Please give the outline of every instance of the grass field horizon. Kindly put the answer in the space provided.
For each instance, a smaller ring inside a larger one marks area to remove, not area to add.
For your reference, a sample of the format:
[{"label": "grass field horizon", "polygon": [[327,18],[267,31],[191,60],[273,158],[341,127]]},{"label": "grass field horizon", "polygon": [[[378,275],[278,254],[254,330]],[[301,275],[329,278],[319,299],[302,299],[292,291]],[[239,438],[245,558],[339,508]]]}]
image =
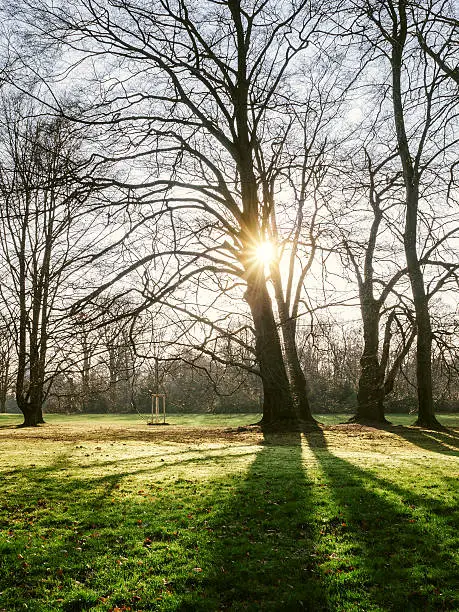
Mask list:
[{"label": "grass field horizon", "polygon": [[[262,418],[262,413],[216,413],[205,412],[201,413],[171,413],[166,415],[166,422],[170,425],[191,426],[195,427],[204,426],[213,426],[217,427],[228,426],[243,426],[258,422]],[[50,424],[75,423],[110,423],[110,422],[129,425],[143,425],[151,421],[151,413],[75,413],[71,414],[55,413],[44,413],[45,422]],[[347,422],[351,418],[352,413],[324,413],[313,414],[314,418],[319,422],[325,425],[336,425]],[[416,419],[416,414],[400,413],[389,413],[385,416],[392,425],[412,426]],[[438,413],[436,416],[440,423],[446,427],[459,428],[459,413]],[[0,426],[21,424],[23,420],[22,413],[2,413],[0,417]]]},{"label": "grass field horizon", "polygon": [[256,429],[236,430],[257,420],[257,415],[167,415],[168,427],[150,427],[137,415],[46,415],[46,426],[18,430],[20,415],[0,415],[1,480],[0,547],[0,610],[64,611],[197,610],[309,610],[314,611],[459,610],[458,496],[459,415],[439,415],[440,422],[451,429],[440,432],[412,428],[413,415],[389,415],[395,426],[382,430],[354,425],[338,425],[349,415],[315,415],[325,426],[315,433],[265,434]]}]

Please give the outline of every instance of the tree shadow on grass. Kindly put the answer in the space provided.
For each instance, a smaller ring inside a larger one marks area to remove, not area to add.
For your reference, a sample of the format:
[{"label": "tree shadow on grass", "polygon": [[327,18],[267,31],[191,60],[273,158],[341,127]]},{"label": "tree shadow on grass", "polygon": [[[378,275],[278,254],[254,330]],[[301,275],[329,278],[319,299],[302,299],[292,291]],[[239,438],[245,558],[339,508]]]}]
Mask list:
[{"label": "tree shadow on grass", "polygon": [[[450,561],[445,551],[453,550],[454,500],[425,499],[421,492],[412,492],[330,453],[322,431],[304,434],[322,472],[305,471],[301,434],[265,434],[261,448],[252,447],[255,458],[246,470],[233,468],[226,475],[218,457],[208,454],[167,464],[156,461],[140,468],[128,459],[114,474],[81,476],[66,472],[66,454],[56,456],[51,464],[26,474],[31,493],[24,496],[18,472],[18,490],[7,515],[15,520],[5,525],[12,533],[0,559],[0,591],[10,597],[8,610],[23,609],[26,602],[29,610],[100,611],[124,606],[136,610],[330,610],[455,610],[451,589],[440,582],[444,574],[435,574],[437,566],[441,572]],[[218,478],[195,478],[194,469],[202,465],[204,459],[214,466]],[[418,508],[429,514],[429,522],[416,522]],[[141,490],[131,490],[139,475],[144,483]],[[232,461],[245,455],[228,452],[226,456]],[[451,542],[441,550],[439,543],[447,537]],[[146,472],[152,473],[152,479],[146,482]]]},{"label": "tree shadow on grass", "polygon": [[[193,567],[198,566],[197,551],[201,533],[196,526],[201,519],[192,517],[186,506],[192,485],[191,481],[177,479],[173,486],[162,487],[153,482],[147,489],[123,491],[125,481],[138,474],[135,469],[99,477],[75,477],[62,474],[59,467],[62,463],[59,459],[55,464],[33,470],[21,478],[17,472],[18,486],[15,493],[3,507],[6,522],[0,521],[0,527],[7,535],[5,545],[0,545],[0,589],[10,611],[24,609],[26,604],[29,610],[60,610],[71,612],[94,609],[99,611],[113,609],[145,610],[180,609],[182,597],[194,579]],[[28,485],[29,494],[23,490],[25,481]]]},{"label": "tree shadow on grass", "polygon": [[386,429],[401,437],[412,444],[429,451],[455,456],[459,456],[459,432],[453,429],[435,430],[429,430],[412,427],[400,426],[393,426]]},{"label": "tree shadow on grass", "polygon": [[[228,609],[277,610],[281,607],[293,610],[328,610],[319,578],[314,571],[311,483],[305,476],[302,463],[300,434],[289,436],[267,435],[248,472],[232,473],[199,486],[193,479],[193,461],[187,459],[170,465],[152,466],[150,470],[165,469],[172,476],[185,463],[191,479],[177,478],[173,483],[135,492],[123,493],[124,481],[148,471],[130,464],[119,472],[99,477],[79,477],[62,471],[67,465],[66,453],[60,454],[47,466],[16,472],[18,487],[6,510],[9,517],[15,516],[14,522],[0,526],[8,530],[8,543],[1,561],[0,589],[9,597],[10,610],[21,609],[26,602],[30,610],[58,609],[74,612],[88,609],[107,610],[116,606],[147,610],[205,610]],[[45,586],[54,596],[56,604],[45,603]],[[218,474],[220,458],[207,455],[205,460],[214,461]],[[202,463],[203,457],[194,457],[196,468]],[[24,482],[30,492],[24,496]],[[243,458],[245,454],[237,453],[234,458]]]},{"label": "tree shadow on grass", "polygon": [[[96,465],[90,462],[77,464],[76,466],[80,471],[93,470],[95,466],[98,470],[119,468],[116,473],[120,478],[150,474],[153,475],[168,468],[183,467],[188,465],[225,462],[228,458],[238,459],[247,456],[252,456],[251,452],[238,453],[234,454],[227,453],[222,456],[209,454],[209,449],[202,449],[198,448],[186,451],[183,450],[144,456],[139,461],[139,457],[119,458],[111,460],[97,461]],[[75,461],[77,457],[73,456],[74,445],[66,451],[60,454],[47,465],[38,467],[33,464],[3,471],[3,475],[11,478],[24,473],[26,469],[33,468],[27,473],[35,480],[43,479],[59,470],[72,470],[76,465],[70,463],[70,458]],[[187,458],[175,459],[182,456],[191,453],[195,456]],[[134,467],[140,462],[147,465],[141,468]],[[232,446],[218,448],[218,451],[230,449]],[[122,471],[118,470],[122,466]],[[90,452],[86,456],[90,456]]]},{"label": "tree shadow on grass", "polygon": [[[329,565],[329,598],[339,602],[340,594],[349,589],[354,593],[361,592],[364,609],[401,610],[456,610],[459,606],[459,576],[451,558],[457,549],[456,527],[459,518],[457,503],[448,490],[441,500],[439,495],[431,496],[421,490],[417,491],[406,488],[333,454],[329,451],[324,436],[306,434],[308,444],[317,459],[324,474],[326,488],[339,510],[336,518],[325,523],[321,534],[324,548],[335,546],[335,560]],[[447,490],[449,485],[446,481],[442,484]]]},{"label": "tree shadow on grass", "polygon": [[226,492],[227,500],[208,521],[214,541],[203,554],[205,573],[201,587],[212,598],[207,609],[256,610],[305,610],[318,611],[331,609],[321,583],[321,576],[316,570],[316,557],[314,547],[316,526],[312,488],[313,484],[304,469],[300,433],[284,434],[265,433],[263,445],[247,472],[239,475]]},{"label": "tree shadow on grass", "polygon": [[4,424],[0,425],[0,430],[14,430],[18,429],[19,425],[20,424],[15,423],[13,424]]}]

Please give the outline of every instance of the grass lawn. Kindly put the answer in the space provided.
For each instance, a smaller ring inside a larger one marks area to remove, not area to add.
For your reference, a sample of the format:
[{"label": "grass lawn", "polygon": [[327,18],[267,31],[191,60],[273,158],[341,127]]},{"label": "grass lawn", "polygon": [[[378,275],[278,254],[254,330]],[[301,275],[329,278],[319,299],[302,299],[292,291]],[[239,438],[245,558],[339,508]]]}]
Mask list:
[{"label": "grass lawn", "polygon": [[19,416],[0,416],[0,611],[38,611],[231,610],[390,611],[459,610],[459,514],[458,491],[459,417],[440,417],[452,430],[440,433],[407,427],[414,417],[390,417],[398,426],[381,431],[355,425],[335,425],[345,417],[318,417],[326,425],[319,433],[265,435],[255,429],[236,431],[234,427],[256,421],[256,415],[200,416],[168,416],[169,427],[149,427],[137,416],[48,416],[46,425],[35,429],[15,429]]}]

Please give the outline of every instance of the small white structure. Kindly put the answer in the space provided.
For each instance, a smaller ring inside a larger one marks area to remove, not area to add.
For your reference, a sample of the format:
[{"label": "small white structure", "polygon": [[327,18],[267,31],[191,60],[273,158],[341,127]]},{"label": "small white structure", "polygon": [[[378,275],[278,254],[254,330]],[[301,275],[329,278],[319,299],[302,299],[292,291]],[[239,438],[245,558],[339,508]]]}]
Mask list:
[{"label": "small white structure", "polygon": [[160,406],[161,402],[162,414],[162,423],[165,424],[166,422],[166,395],[164,394],[151,393],[152,401],[152,419],[151,424],[161,424]]}]

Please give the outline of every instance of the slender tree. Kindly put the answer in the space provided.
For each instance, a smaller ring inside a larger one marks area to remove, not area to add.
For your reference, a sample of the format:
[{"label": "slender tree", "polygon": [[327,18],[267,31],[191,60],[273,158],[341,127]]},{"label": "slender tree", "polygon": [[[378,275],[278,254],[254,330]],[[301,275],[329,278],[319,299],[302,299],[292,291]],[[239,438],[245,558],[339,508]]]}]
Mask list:
[{"label": "slender tree", "polygon": [[14,326],[11,325],[11,321],[2,313],[0,313],[0,413],[5,413],[7,397],[13,386],[14,368]]},{"label": "slender tree", "polygon": [[[363,176],[368,176],[367,180],[361,178],[363,172],[351,173],[351,206],[355,205],[355,200],[362,187],[368,200],[371,212],[368,233],[363,232],[363,222],[359,234],[348,231],[344,238],[345,253],[357,280],[361,317],[363,329],[363,350],[360,362],[361,367],[357,400],[357,411],[353,421],[362,422],[386,423],[384,404],[385,397],[393,388],[393,383],[401,363],[408,353],[416,334],[416,326],[411,324],[411,330],[402,344],[399,353],[393,356],[393,362],[389,368],[390,343],[393,325],[399,322],[400,312],[407,312],[410,318],[410,309],[396,290],[397,283],[406,276],[407,270],[398,263],[393,239],[389,250],[393,251],[389,275],[386,251],[378,243],[384,233],[394,234],[388,214],[393,208],[399,206],[397,198],[397,184],[400,179],[399,172],[389,173],[390,165],[396,155],[383,156],[376,164],[366,148],[365,153],[365,167]],[[384,327],[383,341],[381,344],[380,331]],[[391,297],[393,303],[387,303]],[[386,319],[383,327],[384,314]]]},{"label": "slender tree", "polygon": [[[454,117],[451,97],[448,93],[444,78],[436,64],[418,44],[416,37],[410,37],[411,31],[415,29],[410,10],[412,4],[406,0],[393,1],[388,0],[381,3],[365,2],[366,15],[375,28],[372,42],[368,31],[364,35],[368,42],[385,58],[390,70],[390,95],[395,133],[395,140],[403,178],[405,212],[403,238],[405,255],[416,317],[417,336],[416,340],[417,386],[419,411],[417,425],[432,427],[439,426],[434,414],[432,387],[432,332],[423,261],[419,249],[421,214],[426,188],[434,174],[438,180],[440,160],[450,168],[450,153],[457,142],[450,130]],[[414,70],[417,78],[413,79]]]},{"label": "slender tree", "polygon": [[81,185],[77,179],[77,145],[66,122],[60,118],[44,118],[33,116],[34,107],[18,97],[3,102],[6,121],[1,127],[1,146],[3,155],[0,167],[1,228],[0,235],[0,259],[5,273],[0,291],[2,307],[14,322],[14,334],[16,357],[16,371],[15,392],[17,403],[24,416],[24,426],[34,426],[43,421],[42,408],[50,383],[49,356],[55,356],[52,372],[57,373],[59,368],[57,337],[66,325],[65,319],[59,311],[68,296],[70,270],[79,268],[75,261],[81,253],[83,229],[80,223],[81,206],[87,199],[92,189]]}]

